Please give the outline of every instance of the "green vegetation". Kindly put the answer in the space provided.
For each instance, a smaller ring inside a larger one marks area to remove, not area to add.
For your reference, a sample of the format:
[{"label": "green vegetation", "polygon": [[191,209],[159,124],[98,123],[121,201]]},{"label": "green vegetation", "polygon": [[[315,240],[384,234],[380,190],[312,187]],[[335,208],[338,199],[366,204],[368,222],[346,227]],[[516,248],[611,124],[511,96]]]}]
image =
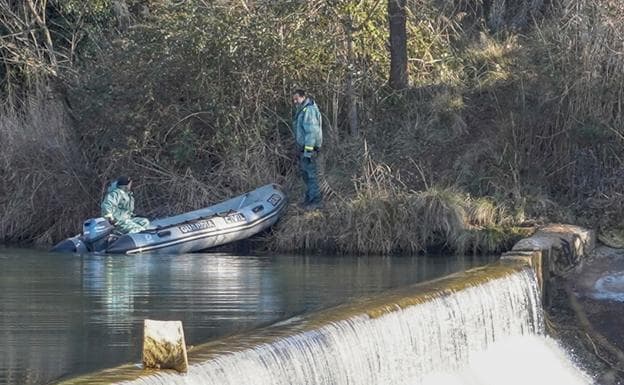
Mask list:
[{"label": "green vegetation", "polygon": [[82,218],[95,215],[107,181],[121,173],[135,177],[137,201],[141,215],[158,216],[200,207],[267,182],[284,184],[295,202],[301,194],[290,128],[290,91],[301,86],[313,94],[325,117],[325,135],[323,188],[328,198],[325,211],[303,214],[293,208],[270,236],[269,246],[283,250],[328,250],[349,253],[382,253],[445,250],[456,252],[493,252],[509,246],[524,222],[563,220],[597,228],[618,223],[624,212],[620,197],[622,192],[624,59],[620,51],[624,12],[615,0],[520,1],[512,6],[501,0],[446,2],[408,1],[407,17],[410,88],[398,92],[387,87],[389,67],[387,7],[381,1],[235,2],[140,0],[56,1],[32,2],[33,9],[0,0],[0,95],[3,103],[0,121],[0,212],[0,239],[5,242],[53,242],[77,231]]}]

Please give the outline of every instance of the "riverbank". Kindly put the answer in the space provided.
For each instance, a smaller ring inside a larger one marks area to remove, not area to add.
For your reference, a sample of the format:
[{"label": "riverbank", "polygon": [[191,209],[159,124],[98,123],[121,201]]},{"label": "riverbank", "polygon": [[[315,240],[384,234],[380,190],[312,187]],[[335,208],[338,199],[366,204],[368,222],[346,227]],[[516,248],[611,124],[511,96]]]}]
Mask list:
[{"label": "riverbank", "polygon": [[274,251],[285,252],[337,254],[405,255],[424,254],[446,254],[450,255],[477,254],[483,255],[494,254],[509,250],[521,238],[531,235],[537,227],[530,223],[517,224],[508,212],[484,198],[475,199],[451,189],[439,189],[433,188],[425,191],[392,193],[372,193],[368,195],[360,195],[350,200],[328,202],[322,210],[305,212],[292,205],[282,220],[275,227],[275,231],[268,239],[268,248]]},{"label": "riverbank", "polygon": [[[301,187],[290,124],[292,90],[303,86],[314,97],[323,114],[325,166],[321,180],[329,209],[320,221],[287,217],[288,229],[283,228],[271,242],[279,250],[320,249],[322,240],[339,252],[378,253],[443,248],[466,252],[504,250],[514,233],[506,229],[528,221],[576,223],[593,228],[614,224],[624,215],[622,160],[624,57],[611,51],[621,43],[623,10],[610,0],[546,2],[522,1],[512,7],[498,0],[490,7],[464,0],[449,8],[434,0],[408,4],[410,86],[399,91],[388,88],[387,11],[375,1],[356,2],[337,8],[330,3],[302,2],[285,7],[272,1],[248,8],[243,2],[224,5],[202,1],[176,3],[136,0],[116,1],[128,6],[123,16],[107,2],[76,6],[75,1],[41,3],[54,49],[48,50],[62,65],[48,62],[47,43],[20,39],[21,28],[9,37],[27,60],[4,59],[7,82],[0,83],[0,137],[0,213],[0,242],[50,244],[77,232],[83,219],[95,216],[107,182],[120,175],[133,176],[139,215],[161,217],[202,207],[268,183],[282,184],[297,202]],[[514,220],[461,224],[462,212],[481,198]],[[356,34],[345,37],[341,19],[364,24]],[[13,45],[1,45],[1,58],[17,58]],[[424,210],[431,201],[442,201],[440,220],[435,218],[438,209]],[[431,234],[419,227],[421,222],[439,227]],[[299,36],[307,36],[317,44],[301,45]],[[449,190],[458,198],[439,198]],[[392,219],[403,215],[405,226]]]}]

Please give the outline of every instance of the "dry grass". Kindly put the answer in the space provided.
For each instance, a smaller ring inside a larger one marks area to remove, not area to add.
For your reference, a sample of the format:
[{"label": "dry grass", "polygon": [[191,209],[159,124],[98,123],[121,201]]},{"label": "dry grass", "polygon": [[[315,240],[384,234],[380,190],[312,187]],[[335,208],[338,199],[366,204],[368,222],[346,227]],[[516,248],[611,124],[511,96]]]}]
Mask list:
[{"label": "dry grass", "polygon": [[[521,237],[522,230],[501,224],[500,218],[490,214],[484,215],[487,209],[467,196],[450,189],[432,188],[426,191],[377,196],[360,196],[346,202],[329,202],[323,211],[301,212],[293,207],[277,228],[271,244],[272,249],[281,251],[322,252],[353,254],[410,254],[431,251],[441,251],[461,253],[491,253],[503,250]],[[479,213],[477,217],[472,217],[467,213]]]},{"label": "dry grass", "polygon": [[350,198],[330,200],[323,211],[301,212],[293,206],[282,222],[278,225],[270,246],[273,250],[285,251],[388,255],[394,253],[409,254],[433,251],[484,253],[499,251],[510,246],[510,242],[518,238],[518,232],[508,225],[514,221],[490,200],[483,198],[475,199],[453,188],[430,187],[422,191],[409,191],[389,166],[375,163],[367,152],[362,161],[361,175],[354,180],[356,194]]},{"label": "dry grass", "polygon": [[0,194],[0,211],[4,214],[0,218],[0,239],[7,241],[32,241],[48,244],[53,240],[76,231],[80,224],[76,219],[84,216],[93,205],[90,201],[94,191],[86,180],[91,171],[86,167],[87,163],[71,130],[70,125],[61,105],[57,102],[38,95],[27,101],[23,110],[19,112],[8,108],[2,111],[0,123],[0,172],[3,187]]}]

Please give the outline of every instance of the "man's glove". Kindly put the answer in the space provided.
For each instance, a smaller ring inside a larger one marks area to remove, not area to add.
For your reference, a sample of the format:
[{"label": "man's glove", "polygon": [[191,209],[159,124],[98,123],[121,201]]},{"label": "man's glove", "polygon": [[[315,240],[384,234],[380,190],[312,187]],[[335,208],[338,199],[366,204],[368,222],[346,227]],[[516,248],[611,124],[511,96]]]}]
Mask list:
[{"label": "man's glove", "polygon": [[314,147],[310,146],[305,146],[304,149],[303,156],[306,158],[312,158],[314,153]]}]

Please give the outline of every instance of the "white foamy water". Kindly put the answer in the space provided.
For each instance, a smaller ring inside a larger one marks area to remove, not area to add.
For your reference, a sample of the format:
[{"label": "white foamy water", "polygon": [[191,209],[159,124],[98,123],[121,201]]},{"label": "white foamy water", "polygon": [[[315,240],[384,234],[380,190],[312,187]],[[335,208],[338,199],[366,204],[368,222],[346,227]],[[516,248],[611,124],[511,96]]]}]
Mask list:
[{"label": "white foamy water", "polygon": [[570,385],[591,383],[552,342],[543,336],[544,329],[541,305],[533,271],[526,269],[520,272],[453,293],[446,293],[424,303],[393,311],[376,318],[371,318],[365,314],[329,324],[268,343],[234,353],[222,354],[202,363],[192,365],[186,375],[163,373],[135,380],[131,384],[282,385],[359,385],[524,384],[563,384]]},{"label": "white foamy water", "polygon": [[446,372],[429,373],[423,380],[414,380],[413,384],[424,385],[550,385],[556,384],[575,385],[585,385],[593,383],[592,379],[576,367],[566,353],[555,341],[548,337],[533,335],[511,337],[495,343],[485,350],[474,355],[466,366],[452,373]]},{"label": "white foamy water", "polygon": [[600,300],[611,300],[620,302],[624,302],[624,273],[620,272],[617,272],[600,277],[594,284],[593,291],[589,294],[592,298]]}]

